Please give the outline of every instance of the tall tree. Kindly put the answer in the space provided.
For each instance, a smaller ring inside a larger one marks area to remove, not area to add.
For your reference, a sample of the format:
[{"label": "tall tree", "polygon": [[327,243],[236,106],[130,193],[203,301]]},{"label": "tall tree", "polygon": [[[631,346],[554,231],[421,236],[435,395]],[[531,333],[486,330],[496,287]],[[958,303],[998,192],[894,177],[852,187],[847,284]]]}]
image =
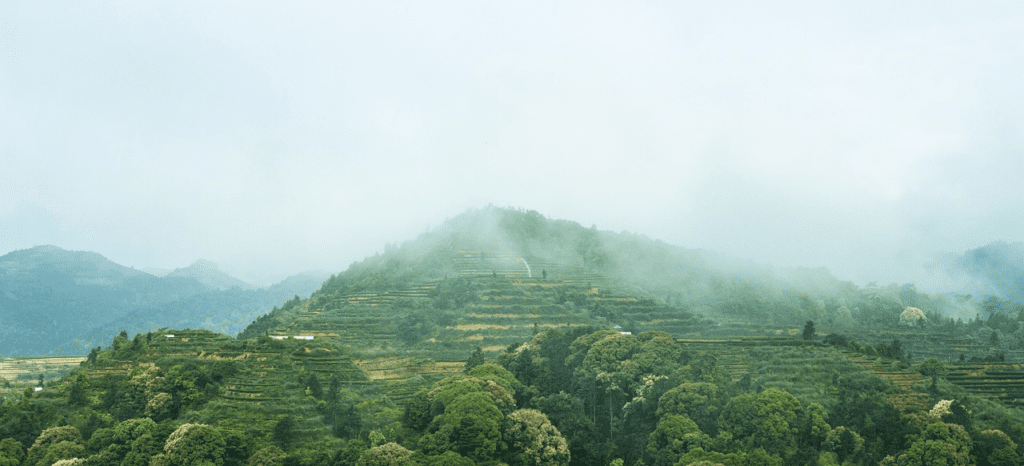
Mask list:
[{"label": "tall tree", "polygon": [[808,320],[805,325],[803,330],[802,337],[803,340],[810,340],[814,339],[816,332],[815,327],[813,321]]}]

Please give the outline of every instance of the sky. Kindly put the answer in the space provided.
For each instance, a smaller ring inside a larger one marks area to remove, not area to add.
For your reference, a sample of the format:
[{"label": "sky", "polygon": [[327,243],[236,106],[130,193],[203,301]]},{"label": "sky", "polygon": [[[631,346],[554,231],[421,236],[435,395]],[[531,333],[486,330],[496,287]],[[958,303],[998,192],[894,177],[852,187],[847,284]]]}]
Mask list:
[{"label": "sky", "polygon": [[244,280],[264,285],[309,268],[337,272],[395,242],[408,241],[466,210],[491,205],[526,209],[610,231],[639,233],[674,245],[711,250],[775,266],[821,266],[854,283],[924,281],[931,260],[997,241],[1024,241],[1024,3],[1011,1],[711,2],[484,2],[474,1],[218,2],[178,1],[4,2],[0,5],[0,254],[44,244],[97,252],[125,266],[175,269],[201,258]]}]

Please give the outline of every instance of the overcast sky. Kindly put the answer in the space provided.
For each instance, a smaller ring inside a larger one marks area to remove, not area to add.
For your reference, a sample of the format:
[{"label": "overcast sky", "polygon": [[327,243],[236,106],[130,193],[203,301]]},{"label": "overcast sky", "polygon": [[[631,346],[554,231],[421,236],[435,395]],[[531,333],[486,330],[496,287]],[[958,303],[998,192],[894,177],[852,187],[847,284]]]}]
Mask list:
[{"label": "overcast sky", "polygon": [[468,209],[491,205],[523,208],[605,230],[636,232],[683,247],[708,249],[779,266],[823,266],[854,282],[910,282],[933,256],[1024,237],[1024,5],[1017,1],[699,2],[199,2],[2,2],[0,19],[0,254],[43,244],[98,252],[123,265],[174,269],[204,257],[238,277],[263,284],[309,268],[336,272],[393,242],[407,241]]}]

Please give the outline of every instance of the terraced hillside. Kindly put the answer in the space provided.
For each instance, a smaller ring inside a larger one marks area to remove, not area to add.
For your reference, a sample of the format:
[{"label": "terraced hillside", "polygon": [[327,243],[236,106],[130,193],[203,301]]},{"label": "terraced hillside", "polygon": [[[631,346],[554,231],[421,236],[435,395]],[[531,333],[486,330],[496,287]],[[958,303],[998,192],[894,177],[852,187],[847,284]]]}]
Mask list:
[{"label": "terraced hillside", "polygon": [[888,343],[895,339],[899,340],[905,349],[911,353],[910,362],[918,362],[932,357],[948,363],[956,363],[962,354],[969,361],[972,357],[983,358],[999,355],[1007,362],[1019,363],[1024,362],[1024,349],[1001,348],[972,337],[968,334],[955,334],[945,333],[934,328],[913,328],[898,326],[894,328],[879,329],[865,328],[851,329],[845,333],[849,338],[874,346],[880,343]]},{"label": "terraced hillside", "polygon": [[[198,372],[190,376],[197,386],[205,382],[207,388],[190,395],[174,395],[181,398],[192,397],[206,401],[192,406],[191,419],[246,431],[247,435],[270,436],[281,418],[288,417],[293,424],[291,430],[297,438],[314,439],[332,439],[330,426],[322,422],[317,399],[307,392],[312,376],[326,383],[336,380],[344,386],[357,387],[370,381],[338,345],[326,341],[291,339],[278,340],[268,337],[239,342],[227,336],[203,330],[165,330],[138,336],[133,340],[115,341],[112,349],[100,353],[99,357],[92,357],[81,371],[102,386],[117,386],[119,380],[130,385],[157,385],[188,368]],[[160,398],[155,394],[147,393],[147,409]]]},{"label": "terraced hillside", "polygon": [[39,376],[43,375],[44,383],[63,377],[79,366],[86,358],[77,356],[71,357],[57,356],[59,357],[19,357],[7,358],[0,360],[0,398],[21,392],[27,387],[36,387],[39,383]]},{"label": "terraced hillside", "polygon": [[1024,407],[1024,367],[1020,364],[976,364],[972,365],[958,366],[951,369],[945,377],[948,381],[966,389],[970,392],[997,400],[1009,406]]},{"label": "terraced hillside", "polygon": [[892,360],[875,357],[867,357],[862,354],[803,341],[792,337],[736,337],[730,338],[676,339],[679,343],[696,357],[709,356],[736,382],[741,382],[752,387],[768,388],[772,387],[786,390],[806,402],[817,402],[827,407],[839,402],[827,387],[833,386],[837,378],[863,372],[876,376],[893,384],[891,392],[888,396],[889,401],[901,411],[910,412],[926,410],[931,407],[928,395],[913,389],[913,385],[921,380],[922,376],[911,368],[902,369]]},{"label": "terraced hillside", "polygon": [[586,326],[620,327],[627,331],[661,330],[677,336],[691,334],[710,325],[685,310],[659,304],[649,296],[621,285],[586,267],[529,260],[500,251],[458,250],[449,259],[458,276],[433,281],[413,283],[405,288],[317,296],[312,299],[294,303],[272,314],[273,322],[264,332],[273,338],[300,337],[327,338],[352,347],[360,356],[358,364],[373,379],[395,384],[418,376],[433,380],[460,371],[462,362],[478,347],[493,355],[513,344],[528,340],[537,332],[548,328]]}]

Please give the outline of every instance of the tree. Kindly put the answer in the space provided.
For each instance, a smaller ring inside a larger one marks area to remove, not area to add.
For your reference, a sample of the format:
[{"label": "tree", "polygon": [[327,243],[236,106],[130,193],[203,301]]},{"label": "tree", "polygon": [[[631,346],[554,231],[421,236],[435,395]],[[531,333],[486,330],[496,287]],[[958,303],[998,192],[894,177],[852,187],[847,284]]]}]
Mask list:
[{"label": "tree", "polygon": [[151,457],[161,452],[163,444],[155,433],[157,426],[151,418],[138,418],[124,421],[118,424],[113,428],[112,443],[112,448],[109,448],[112,457],[122,459],[121,464],[125,466],[147,466]]},{"label": "tree", "polygon": [[935,422],[928,425],[913,441],[907,451],[895,459],[894,464],[898,466],[928,466],[933,465],[956,466],[966,466],[971,464],[971,458],[969,454],[972,444],[970,437],[962,426],[940,422]]},{"label": "tree", "polygon": [[680,456],[694,448],[707,446],[710,441],[709,437],[702,432],[694,421],[683,415],[675,414],[668,414],[660,419],[655,430],[649,436],[647,451],[654,459],[654,466],[672,466],[679,460]]},{"label": "tree", "polygon": [[308,394],[318,400],[323,398],[324,394],[321,383],[315,374],[311,374],[308,380],[307,384],[307,388]]},{"label": "tree", "polygon": [[393,442],[371,448],[363,452],[356,463],[356,466],[417,466],[416,461],[412,458],[413,452],[396,443]]},{"label": "tree", "polygon": [[570,460],[570,453],[567,442],[562,436],[558,429],[553,426],[545,414],[533,409],[519,409],[506,416],[504,436],[509,446],[508,458],[510,466],[540,466],[544,465],[559,466],[567,465]]},{"label": "tree", "polygon": [[276,422],[273,433],[273,438],[282,448],[286,449],[290,448],[295,440],[296,434],[296,421],[292,416],[286,414]]},{"label": "tree", "polygon": [[985,430],[973,436],[974,446],[971,453],[976,460],[978,466],[1008,466],[1021,464],[1021,459],[1017,452],[1017,444],[1011,440],[1008,435],[1000,430]]},{"label": "tree", "polygon": [[595,424],[591,418],[585,414],[583,401],[578,397],[568,394],[563,391],[547,397],[538,397],[533,400],[537,408],[548,416],[553,425],[566,437],[569,444],[571,459],[572,463],[578,465],[607,464],[611,446],[599,433]]},{"label": "tree", "polygon": [[864,447],[864,442],[860,435],[856,432],[843,426],[839,426],[829,432],[824,445],[824,449],[835,454],[838,464],[842,464],[847,461],[858,462],[863,453]]},{"label": "tree", "polygon": [[477,462],[491,460],[503,449],[504,444],[501,429],[504,417],[492,398],[486,392],[474,391],[457,397],[446,406],[443,415],[435,419],[433,423],[436,427],[432,432],[422,437],[419,442],[420,447],[426,454],[439,454],[445,451],[454,451]]},{"label": "tree", "polygon": [[816,332],[815,327],[813,321],[808,320],[805,325],[803,330],[802,337],[803,340],[810,340],[814,339]]},{"label": "tree", "polygon": [[482,353],[482,347],[477,347],[473,353],[472,352],[465,365],[463,372],[468,373],[474,368],[486,362]]},{"label": "tree", "polygon": [[12,438],[5,438],[0,441],[0,466],[19,466],[25,455],[23,448],[20,442]]},{"label": "tree", "polygon": [[930,389],[934,392],[937,388],[937,379],[947,374],[948,372],[944,364],[935,358],[929,358],[918,365],[918,372],[927,377],[932,377],[932,383]]},{"label": "tree", "polygon": [[657,414],[660,418],[671,414],[684,415],[697,424],[700,430],[710,436],[715,436],[718,432],[717,420],[721,403],[718,387],[714,383],[702,382],[691,382],[682,384],[664,393],[659,401]]},{"label": "tree", "polygon": [[735,397],[726,404],[719,421],[719,426],[722,431],[729,433],[739,448],[747,451],[762,448],[770,454],[786,459],[796,454],[798,447],[798,420],[801,416],[801,404],[791,393],[774,388],[769,388],[759,394],[746,394]]},{"label": "tree", "polygon": [[74,382],[70,386],[68,398],[69,402],[72,406],[81,406],[87,404],[88,400],[86,396],[86,391],[89,386],[89,378],[85,372],[81,372],[75,376]]},{"label": "tree", "polygon": [[83,439],[78,429],[72,426],[51,427],[41,432],[27,453],[24,464],[28,466],[49,466],[58,460],[72,458],[84,454]]},{"label": "tree", "polygon": [[272,445],[263,448],[259,450],[250,457],[248,462],[248,466],[284,466],[287,455],[279,447]]},{"label": "tree", "polygon": [[165,464],[169,466],[205,466],[210,465],[221,466],[224,462],[226,443],[220,431],[211,426],[202,424],[183,424],[174,431],[168,438],[164,446]]}]

